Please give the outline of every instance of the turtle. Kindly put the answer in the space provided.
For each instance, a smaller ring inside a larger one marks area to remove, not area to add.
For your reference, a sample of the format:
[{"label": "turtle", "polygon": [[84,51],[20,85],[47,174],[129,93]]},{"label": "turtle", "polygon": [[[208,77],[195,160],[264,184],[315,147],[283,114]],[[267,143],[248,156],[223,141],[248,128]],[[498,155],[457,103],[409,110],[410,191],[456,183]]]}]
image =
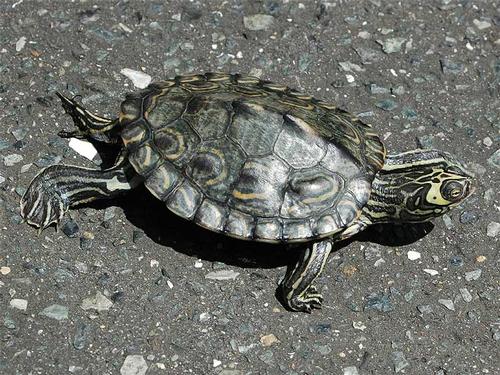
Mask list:
[{"label": "turtle", "polygon": [[323,298],[313,282],[321,273],[334,243],[350,238],[372,224],[425,222],[444,214],[473,193],[473,176],[457,159],[447,152],[430,149],[417,149],[395,154],[387,154],[384,144],[371,125],[335,105],[315,98],[288,87],[247,75],[219,73],[185,75],[152,83],[144,89],[126,95],[117,117],[112,119],[92,114],[74,99],[57,92],[65,112],[72,117],[76,130],[59,132],[63,138],[73,137],[118,145],[121,151],[113,167],[97,170],[67,165],[50,165],[35,176],[20,201],[21,214],[26,222],[42,230],[53,224],[57,226],[69,208],[98,199],[109,198],[129,191],[141,184],[173,213],[206,229],[244,240],[284,244],[300,249],[297,264],[288,268],[278,290],[286,307],[293,311],[311,312],[322,305]]}]

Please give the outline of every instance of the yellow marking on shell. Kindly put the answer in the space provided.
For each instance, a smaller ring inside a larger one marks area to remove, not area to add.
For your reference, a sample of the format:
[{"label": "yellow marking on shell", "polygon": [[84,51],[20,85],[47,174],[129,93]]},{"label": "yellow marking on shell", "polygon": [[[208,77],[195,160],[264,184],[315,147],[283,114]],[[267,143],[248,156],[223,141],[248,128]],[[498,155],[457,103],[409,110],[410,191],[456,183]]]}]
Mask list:
[{"label": "yellow marking on shell", "polygon": [[283,92],[287,90],[289,88],[286,86],[280,85],[272,83],[266,83],[262,85],[263,87],[272,91]]},{"label": "yellow marking on shell", "polygon": [[182,133],[172,128],[166,128],[161,131],[167,133],[168,133],[174,136],[176,139],[178,145],[177,150],[177,152],[175,153],[170,154],[164,153],[165,158],[169,159],[170,160],[174,160],[178,158],[185,152],[186,148],[183,135]]},{"label": "yellow marking on shell", "polygon": [[207,186],[211,186],[217,184],[222,181],[224,181],[227,177],[227,169],[226,164],[224,159],[224,155],[220,150],[213,148],[209,149],[208,151],[218,156],[222,163],[223,169],[219,175],[217,177],[207,180],[206,183]]},{"label": "yellow marking on shell", "polygon": [[237,199],[243,200],[262,199],[266,199],[267,197],[268,196],[264,193],[243,193],[237,190],[233,190],[232,195]]},{"label": "yellow marking on shell", "polygon": [[258,97],[267,95],[264,92],[256,90],[252,90],[252,89],[247,87],[243,87],[235,86],[234,89],[237,92],[244,95],[254,97]]},{"label": "yellow marking on shell", "polygon": [[333,110],[337,109],[337,106],[332,103],[327,102],[323,101],[317,101],[316,104],[321,107],[329,110]]},{"label": "yellow marking on shell", "polygon": [[244,76],[237,78],[237,80],[238,84],[256,84],[260,82],[260,79],[256,77],[252,76]]},{"label": "yellow marking on shell", "polygon": [[134,136],[127,139],[122,137],[123,142],[125,146],[126,146],[131,143],[137,143],[141,141],[144,136],[145,132],[146,131],[141,131],[140,133]]},{"label": "yellow marking on shell", "polygon": [[303,102],[299,103],[285,98],[281,99],[280,99],[277,101],[283,104],[291,106],[308,110],[312,110],[314,109],[314,105],[311,103],[307,102]]},{"label": "yellow marking on shell", "polygon": [[[164,95],[163,92],[164,90],[162,90],[162,93],[155,95],[152,96],[150,105],[144,111],[143,117],[148,121],[150,112],[156,107],[157,101],[160,96]],[[168,91],[169,90],[165,89],[166,90]]]},{"label": "yellow marking on shell", "polygon": [[182,86],[191,91],[200,92],[207,92],[216,90],[220,88],[220,85],[214,82],[206,81],[208,82],[203,82],[203,85],[195,85],[187,83],[183,84],[184,85]]},{"label": "yellow marking on shell", "polygon": [[297,117],[287,114],[286,117],[290,119],[292,121],[298,126],[305,132],[308,134],[313,135],[317,135],[317,134],[316,130],[311,127],[309,123],[298,117]]},{"label": "yellow marking on shell", "polygon": [[160,81],[155,83],[163,90],[167,88],[169,88],[176,85],[176,82],[171,80],[166,80],[164,81]]},{"label": "yellow marking on shell", "polygon": [[120,111],[119,116],[119,122],[122,123],[126,121],[127,120],[131,120],[131,121],[136,119],[137,117],[132,114],[128,113],[127,114]]},{"label": "yellow marking on shell", "polygon": [[151,162],[152,148],[146,145],[142,148],[144,151],[144,156],[142,162],[142,167],[145,167],[151,164]]},{"label": "yellow marking on shell", "polygon": [[179,78],[179,82],[181,83],[185,83],[199,81],[203,79],[204,79],[204,77],[200,75],[196,74],[191,74],[193,75],[188,75],[180,76]]},{"label": "yellow marking on shell", "polygon": [[337,194],[337,191],[333,190],[330,190],[325,193],[318,196],[307,198],[306,198],[301,201],[305,204],[311,204],[326,201]]}]

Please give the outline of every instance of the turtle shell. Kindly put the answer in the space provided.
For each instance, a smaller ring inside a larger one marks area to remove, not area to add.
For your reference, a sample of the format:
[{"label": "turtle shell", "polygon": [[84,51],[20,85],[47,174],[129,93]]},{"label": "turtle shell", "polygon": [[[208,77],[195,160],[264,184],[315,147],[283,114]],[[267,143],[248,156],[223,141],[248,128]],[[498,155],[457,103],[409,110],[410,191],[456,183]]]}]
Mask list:
[{"label": "turtle shell", "polygon": [[128,95],[121,106],[120,121],[120,134],[134,169],[145,178],[145,186],[173,212],[206,228],[240,238],[270,242],[304,241],[333,235],[349,225],[359,214],[369,198],[373,178],[383,165],[385,157],[384,145],[370,127],[348,113],[329,104],[285,87],[253,77],[218,73],[208,73],[203,75],[179,76],[174,79],[153,83],[144,90]]}]

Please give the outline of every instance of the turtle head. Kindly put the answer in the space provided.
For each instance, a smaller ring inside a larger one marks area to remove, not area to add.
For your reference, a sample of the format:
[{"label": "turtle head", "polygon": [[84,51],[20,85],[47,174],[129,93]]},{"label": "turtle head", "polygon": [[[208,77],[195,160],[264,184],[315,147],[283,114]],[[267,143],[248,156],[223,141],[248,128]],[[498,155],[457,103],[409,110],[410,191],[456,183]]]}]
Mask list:
[{"label": "turtle head", "polygon": [[366,208],[369,217],[374,217],[372,221],[395,222],[423,222],[442,215],[458,205],[473,193],[474,189],[472,185],[474,176],[456,159],[451,155],[445,152],[434,150],[415,150],[395,155],[389,155],[383,168],[376,176],[372,186],[372,194]]}]

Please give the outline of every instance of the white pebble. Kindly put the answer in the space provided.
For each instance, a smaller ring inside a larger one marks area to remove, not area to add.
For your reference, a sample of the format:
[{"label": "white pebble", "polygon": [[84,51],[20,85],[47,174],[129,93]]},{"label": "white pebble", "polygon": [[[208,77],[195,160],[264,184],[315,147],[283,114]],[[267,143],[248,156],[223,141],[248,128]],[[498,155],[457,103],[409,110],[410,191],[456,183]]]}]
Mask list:
[{"label": "white pebble", "polygon": [[474,19],[473,22],[476,27],[480,30],[483,30],[488,28],[491,27],[491,23],[487,21],[483,21],[476,19]]},{"label": "white pebble", "polygon": [[4,267],[0,267],[0,274],[5,275],[9,274],[11,272],[11,268],[7,266],[2,266]]},{"label": "white pebble", "polygon": [[24,299],[12,299],[10,302],[10,306],[14,308],[16,308],[23,311],[26,311],[28,303],[28,301]]},{"label": "white pebble", "polygon": [[483,140],[483,144],[487,147],[491,147],[493,144],[493,142],[491,138],[489,137],[485,137]]},{"label": "white pebble", "polygon": [[194,265],[195,268],[199,268],[198,269],[203,267],[203,262],[202,264],[201,260],[197,260]]},{"label": "white pebble", "polygon": [[355,329],[363,331],[367,328],[365,324],[361,321],[353,321],[352,325]]},{"label": "white pebble", "polygon": [[455,311],[455,309],[453,301],[450,299],[438,299],[438,302],[447,308],[448,310]]},{"label": "white pebble", "polygon": [[421,253],[416,251],[408,251],[407,256],[409,260],[416,260],[421,258]]},{"label": "white pebble", "polygon": [[98,291],[95,295],[87,298],[83,299],[81,306],[82,309],[85,310],[94,309],[100,312],[109,310],[113,304],[113,303],[100,292]]},{"label": "white pebble", "polygon": [[23,36],[18,39],[15,46],[16,52],[20,52],[24,47],[26,43],[27,40],[26,37]]},{"label": "white pebble", "polygon": [[215,271],[207,273],[205,276],[206,279],[219,280],[232,280],[236,279],[239,275],[239,272],[237,272],[230,270],[218,270],[220,271]]},{"label": "white pebble", "polygon": [[214,368],[220,366],[222,363],[220,360],[214,359],[213,360],[213,366]]},{"label": "white pebble", "polygon": [[432,276],[435,276],[439,274],[440,273],[436,270],[432,269],[423,269],[424,272]]},{"label": "white pebble", "polygon": [[487,236],[492,237],[496,237],[500,232],[500,223],[496,222],[490,222],[487,227]]},{"label": "white pebble", "polygon": [[132,70],[134,69],[124,68],[119,72],[131,80],[134,86],[138,88],[142,89],[148,86],[152,79],[153,78],[149,75],[140,71]]},{"label": "white pebble", "polygon": [[79,154],[83,156],[89,160],[93,160],[93,158],[97,155],[97,151],[94,146],[90,142],[82,140],[75,138],[71,138],[69,142],[69,147],[71,148]]},{"label": "white pebble", "polygon": [[346,77],[347,82],[349,83],[353,83],[355,81],[355,77],[353,75],[347,74]]},{"label": "white pebble", "polygon": [[120,375],[143,375],[147,373],[148,367],[146,362],[142,355],[128,355],[125,359],[124,363],[120,369]]},{"label": "white pebble", "polygon": [[351,366],[343,368],[343,375],[357,375],[359,374],[358,370],[356,366]]}]

